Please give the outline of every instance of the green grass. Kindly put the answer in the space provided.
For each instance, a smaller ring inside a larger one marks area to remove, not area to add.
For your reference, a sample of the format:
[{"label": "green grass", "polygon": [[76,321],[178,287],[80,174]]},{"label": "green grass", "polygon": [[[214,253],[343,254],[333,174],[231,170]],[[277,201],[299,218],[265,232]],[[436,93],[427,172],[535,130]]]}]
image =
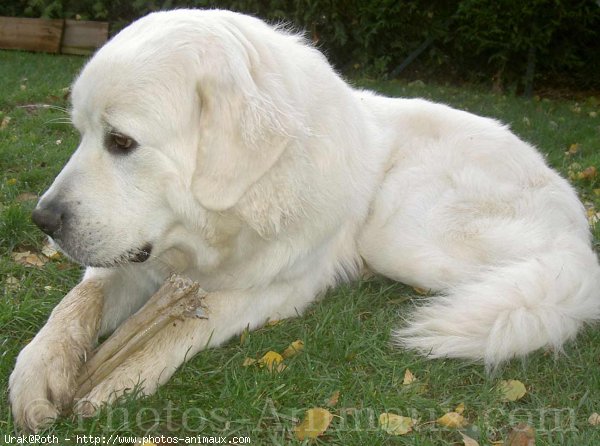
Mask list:
[{"label": "green grass", "polygon": [[[413,289],[377,278],[334,290],[302,317],[250,333],[244,340],[234,339],[222,348],[204,351],[185,364],[156,395],[140,400],[127,399],[117,406],[105,409],[95,418],[83,420],[67,415],[46,432],[61,439],[77,435],[166,435],[183,437],[200,435],[249,436],[252,444],[299,444],[289,432],[307,408],[322,407],[335,391],[341,392],[338,403],[330,410],[335,416],[329,429],[315,444],[366,445],[437,445],[461,443],[459,431],[439,427],[433,421],[462,402],[466,405],[465,415],[471,424],[467,431],[484,445],[505,438],[510,427],[523,420],[537,429],[537,445],[600,445],[600,428],[587,425],[589,414],[600,411],[600,332],[590,327],[557,358],[546,352],[537,352],[523,361],[511,361],[493,376],[486,376],[481,365],[455,360],[429,360],[391,347],[389,333],[399,320],[398,314],[409,312],[415,293]],[[0,392],[0,433],[13,433],[14,427],[7,403],[7,382],[17,353],[44,323],[52,307],[76,283],[82,271],[64,260],[50,262],[42,268],[27,268],[12,261],[10,252],[24,247],[39,250],[44,239],[30,222],[29,214],[36,201],[24,199],[24,193],[40,194],[51,182],[78,142],[71,126],[51,122],[65,116],[57,109],[21,107],[38,102],[66,108],[65,90],[83,62],[83,58],[0,51],[0,77],[4,83],[0,95],[0,121],[10,116],[11,120],[0,132]],[[566,175],[571,164],[600,167],[598,101],[531,100],[491,94],[477,89],[411,85],[400,82],[356,81],[359,85],[393,95],[425,97],[505,121],[523,138],[541,147],[551,164]],[[279,374],[241,365],[246,357],[256,358],[270,350],[281,351],[295,339],[305,341],[304,352],[286,361],[288,368]],[[378,429],[377,418],[384,411],[419,418],[418,431],[395,438]],[[522,401],[503,403],[495,387],[501,379],[520,379],[529,391]],[[575,184],[588,207],[600,208],[597,181],[577,180]],[[402,386],[405,368],[414,372],[422,385]],[[565,151],[575,142],[580,145],[577,154],[565,157]]]}]

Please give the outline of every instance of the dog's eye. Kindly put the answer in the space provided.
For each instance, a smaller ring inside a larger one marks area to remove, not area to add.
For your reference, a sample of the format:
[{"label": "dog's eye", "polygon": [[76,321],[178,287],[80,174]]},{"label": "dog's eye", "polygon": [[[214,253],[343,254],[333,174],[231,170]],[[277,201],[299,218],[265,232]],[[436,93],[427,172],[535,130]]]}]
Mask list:
[{"label": "dog's eye", "polygon": [[123,134],[115,132],[108,132],[106,140],[106,146],[109,151],[116,153],[122,153],[120,154],[128,153],[137,147],[138,143],[132,138]]}]

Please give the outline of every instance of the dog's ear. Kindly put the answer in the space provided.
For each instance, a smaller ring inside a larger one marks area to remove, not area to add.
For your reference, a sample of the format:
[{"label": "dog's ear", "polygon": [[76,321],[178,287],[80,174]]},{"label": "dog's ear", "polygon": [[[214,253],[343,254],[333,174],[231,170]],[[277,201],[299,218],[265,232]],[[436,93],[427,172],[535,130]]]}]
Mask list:
[{"label": "dog's ear", "polygon": [[220,211],[233,207],[252,184],[258,181],[277,161],[282,153],[292,140],[298,127],[297,112],[280,74],[268,70],[254,46],[249,50],[247,41],[244,50],[237,55],[230,49],[226,57],[220,56],[221,60],[215,62],[212,66],[204,65],[198,88],[201,105],[199,147],[196,171],[192,185],[195,196],[206,209]]}]

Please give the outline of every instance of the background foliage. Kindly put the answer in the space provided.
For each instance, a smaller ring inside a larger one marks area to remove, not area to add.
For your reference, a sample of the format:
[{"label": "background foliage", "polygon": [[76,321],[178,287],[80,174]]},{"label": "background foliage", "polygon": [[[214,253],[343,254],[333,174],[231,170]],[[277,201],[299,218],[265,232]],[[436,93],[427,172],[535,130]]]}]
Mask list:
[{"label": "background foliage", "polygon": [[226,8],[253,14],[274,22],[286,22],[299,29],[306,30],[308,36],[323,50],[338,69],[348,74],[355,73],[383,78],[398,74],[397,66],[425,42],[430,43],[403,75],[432,77],[441,72],[446,80],[488,82],[501,89],[522,90],[527,80],[527,65],[533,71],[537,85],[571,87],[579,90],[600,89],[600,0],[409,0],[132,0],[0,0],[0,15],[57,18],[74,18],[110,21],[113,34],[134,19],[152,11],[177,7]]}]

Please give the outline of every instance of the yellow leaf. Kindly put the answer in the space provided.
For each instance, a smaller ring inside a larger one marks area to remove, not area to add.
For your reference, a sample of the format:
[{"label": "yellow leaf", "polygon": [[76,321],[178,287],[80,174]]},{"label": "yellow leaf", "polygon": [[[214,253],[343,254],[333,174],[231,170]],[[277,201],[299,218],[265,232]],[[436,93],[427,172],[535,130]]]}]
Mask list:
[{"label": "yellow leaf", "polygon": [[301,352],[304,348],[304,342],[301,340],[297,340],[293,342],[282,352],[281,356],[285,359],[289,358],[296,355]]},{"label": "yellow leaf", "polygon": [[25,192],[20,194],[15,198],[17,202],[23,202],[37,200],[39,197],[37,195],[30,192]]},{"label": "yellow leaf", "polygon": [[416,420],[409,417],[405,417],[391,413],[382,413],[379,417],[379,427],[386,432],[391,435],[404,435],[412,431],[413,426],[416,424]]},{"label": "yellow leaf", "polygon": [[599,426],[600,424],[600,414],[596,413],[592,413],[588,419],[588,423],[593,426]]},{"label": "yellow leaf", "polygon": [[520,423],[512,429],[509,435],[506,439],[504,443],[505,446],[535,446],[535,430],[530,426],[524,423]]},{"label": "yellow leaf", "polygon": [[516,401],[522,398],[526,394],[526,390],[525,386],[521,381],[517,380],[508,380],[506,381],[500,381],[499,386],[500,391],[504,400],[507,401]]},{"label": "yellow leaf", "polygon": [[329,426],[334,416],[327,410],[322,408],[313,408],[307,410],[301,423],[294,427],[294,432],[297,439],[301,441],[308,439],[314,439],[323,434]]},{"label": "yellow leaf", "polygon": [[253,365],[257,363],[257,360],[249,357],[246,357],[243,362],[242,365],[243,367],[247,367]]},{"label": "yellow leaf", "polygon": [[591,180],[595,178],[597,175],[597,170],[595,166],[589,166],[584,169],[583,170],[578,176],[579,179]]},{"label": "yellow leaf", "polygon": [[597,188],[593,189],[593,191],[594,195],[599,196],[600,196],[600,188]]},{"label": "yellow leaf", "polygon": [[417,379],[413,373],[408,369],[406,369],[404,375],[403,381],[403,385],[409,385],[417,381]]},{"label": "yellow leaf", "polygon": [[17,263],[23,265],[27,267],[43,267],[48,260],[35,253],[28,251],[24,251],[22,252],[13,252],[11,255],[12,259]]},{"label": "yellow leaf", "polygon": [[418,287],[413,287],[413,289],[417,294],[422,295],[428,295],[430,291],[429,289],[426,289]]},{"label": "yellow leaf", "polygon": [[338,403],[340,395],[340,391],[338,390],[336,390],[327,401],[326,404],[328,407],[332,407],[336,405]]},{"label": "yellow leaf", "polygon": [[463,413],[465,409],[465,404],[461,402],[455,409],[454,411],[459,414],[463,414]]},{"label": "yellow leaf", "polygon": [[15,185],[17,183],[17,179],[15,178],[9,178],[11,179],[7,179],[6,182],[7,184],[13,186],[11,185]]},{"label": "yellow leaf", "polygon": [[449,412],[437,419],[437,423],[445,427],[452,428],[460,428],[465,427],[468,423],[466,419],[460,414],[456,412]]},{"label": "yellow leaf", "polygon": [[240,345],[244,345],[249,335],[249,331],[246,327],[246,329],[244,329],[240,336]]},{"label": "yellow leaf", "polygon": [[18,291],[21,285],[21,281],[15,277],[11,275],[5,279],[5,290],[8,291]]},{"label": "yellow leaf", "polygon": [[270,320],[266,322],[265,326],[270,327],[275,326],[281,323],[281,321],[279,320]]},{"label": "yellow leaf", "polygon": [[464,446],[479,446],[479,443],[475,440],[472,438],[461,432],[460,433],[462,437]]},{"label": "yellow leaf", "polygon": [[258,361],[259,366],[267,368],[270,371],[278,371],[277,366],[283,361],[283,357],[278,353],[273,351],[269,351],[262,356]]},{"label": "yellow leaf", "polygon": [[52,260],[56,260],[60,259],[61,255],[54,247],[49,244],[51,243],[46,242],[42,248],[42,254],[46,257]]},{"label": "yellow leaf", "polygon": [[572,155],[576,154],[579,150],[580,146],[578,143],[575,143],[570,145],[568,150],[567,155]]},{"label": "yellow leaf", "polygon": [[11,117],[7,116],[3,117],[0,123],[0,130],[7,128],[11,120]]}]

